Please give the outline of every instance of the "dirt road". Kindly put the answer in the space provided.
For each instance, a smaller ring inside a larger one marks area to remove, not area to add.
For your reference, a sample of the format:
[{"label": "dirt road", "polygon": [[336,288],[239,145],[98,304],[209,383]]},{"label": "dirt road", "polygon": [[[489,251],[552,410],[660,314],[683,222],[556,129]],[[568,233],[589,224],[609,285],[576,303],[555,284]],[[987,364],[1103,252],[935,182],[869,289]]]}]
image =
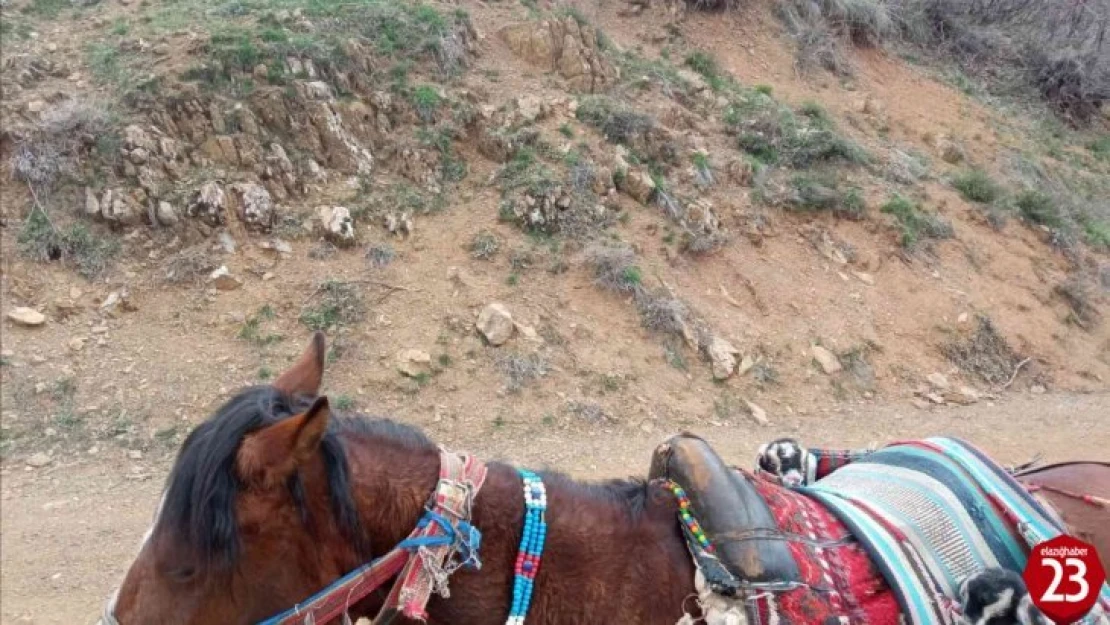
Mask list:
[{"label": "dirt road", "polygon": [[[16,464],[4,468],[2,519],[2,624],[68,624],[93,622],[103,601],[125,569],[149,520],[170,459],[167,453],[138,474],[126,459],[97,457],[61,461],[45,469],[29,470]],[[1019,462],[1041,452],[1047,461],[1071,458],[1110,458],[1110,393],[1100,395],[1023,397],[997,403],[928,413],[905,406],[868,407],[866,411],[779,420],[768,429],[755,426],[709,427],[699,432],[714,442],[729,460],[748,466],[759,443],[780,434],[796,435],[815,444],[855,445],[943,433],[961,436],[977,443],[1004,462]],[[439,442],[479,452],[487,457],[561,469],[585,478],[621,476],[646,471],[651,450],[666,433],[615,431],[538,437],[511,428]]]}]

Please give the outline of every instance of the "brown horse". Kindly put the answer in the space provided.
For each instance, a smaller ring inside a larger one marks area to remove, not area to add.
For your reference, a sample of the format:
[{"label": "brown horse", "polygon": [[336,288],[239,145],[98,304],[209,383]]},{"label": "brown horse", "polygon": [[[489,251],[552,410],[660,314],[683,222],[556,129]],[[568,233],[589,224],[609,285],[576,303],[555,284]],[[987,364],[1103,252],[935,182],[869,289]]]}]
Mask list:
[{"label": "brown horse", "polygon": [[[216,624],[255,623],[293,606],[349,571],[388,551],[411,532],[437,483],[440,457],[437,448],[415,429],[386,420],[332,415],[325,398],[317,398],[323,376],[324,340],[318,333],[301,359],[270,386],[245,389],[192,432],[180,450],[153,525],[106,612],[106,621],[127,625]],[[574,625],[598,623],[673,625],[692,604],[694,569],[678,523],[674,497],[662,487],[634,479],[586,486],[558,474],[542,473],[548,496],[547,541],[528,620],[529,625]],[[488,476],[474,502],[473,523],[482,533],[481,570],[459,570],[450,579],[450,599],[433,596],[428,605],[429,624],[500,625],[508,614],[523,513],[520,476],[511,466],[490,462]],[[1080,515],[1082,503],[1044,491],[1058,508],[1105,545],[1110,533]],[[350,608],[351,617],[374,615],[385,599],[381,590]],[[1040,483],[1068,479],[1068,466],[1034,475]],[[1110,490],[1110,475],[1092,472],[1084,486]]]}]

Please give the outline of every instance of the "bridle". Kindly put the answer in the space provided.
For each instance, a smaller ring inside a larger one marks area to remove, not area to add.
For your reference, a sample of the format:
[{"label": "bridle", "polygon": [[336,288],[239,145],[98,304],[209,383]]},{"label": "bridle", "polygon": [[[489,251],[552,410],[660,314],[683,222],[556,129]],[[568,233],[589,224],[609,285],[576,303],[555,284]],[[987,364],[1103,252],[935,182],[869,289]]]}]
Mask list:
[{"label": "bridle", "polygon": [[[471,523],[473,502],[486,477],[487,466],[472,455],[451,453],[441,447],[439,479],[422,516],[411,533],[386,554],[348,573],[317,593],[286,611],[262,621],[256,625],[298,625],[308,623],[323,624],[345,615],[351,607],[396,577],[383,606],[373,621],[373,625],[387,625],[399,616],[422,621],[427,619],[426,606],[432,592],[448,598],[447,580],[452,573],[460,568],[480,569],[481,565],[478,553],[482,534]],[[112,610],[114,601],[106,606],[99,625],[120,625]]]}]

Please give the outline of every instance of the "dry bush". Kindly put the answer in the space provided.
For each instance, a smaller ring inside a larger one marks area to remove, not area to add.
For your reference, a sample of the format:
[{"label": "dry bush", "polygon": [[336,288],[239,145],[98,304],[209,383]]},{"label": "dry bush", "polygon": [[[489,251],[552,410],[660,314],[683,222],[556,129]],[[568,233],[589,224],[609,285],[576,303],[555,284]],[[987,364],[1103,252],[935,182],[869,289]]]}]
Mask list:
[{"label": "dry bush", "polygon": [[1054,294],[1061,298],[1070,308],[1068,319],[1084,330],[1091,331],[1098,327],[1102,321],[1102,315],[1095,301],[1095,296],[1093,290],[1083,279],[1076,277],[1054,287]]},{"label": "dry bush", "polygon": [[1000,334],[989,317],[979,315],[975,331],[966,337],[954,340],[942,346],[942,351],[948,359],[964,371],[978,376],[990,385],[999,386],[1005,384],[1013,375],[1021,359]]},{"label": "dry bush", "polygon": [[498,368],[506,377],[508,381],[507,387],[510,392],[517,392],[525,386],[547,374],[551,370],[550,362],[540,354],[510,354],[499,355],[496,362]]},{"label": "dry bush", "polygon": [[636,257],[634,251],[628,246],[607,246],[598,244],[586,249],[586,262],[593,270],[596,284],[606,290],[622,293],[631,293],[635,294],[643,290],[642,277],[642,271],[636,263]]},{"label": "dry bush", "polygon": [[800,66],[818,66],[840,73],[851,73],[851,66],[843,51],[847,44],[873,45],[900,40],[916,45],[920,51],[945,62],[949,62],[1003,90],[1035,91],[1066,118],[1086,123],[1110,97],[1110,0],[1089,0],[1082,2],[1025,0],[781,0],[779,13],[797,40]]},{"label": "dry bush", "polygon": [[168,257],[162,264],[163,281],[170,284],[176,284],[198,282],[219,266],[219,259],[209,252],[206,245],[202,244],[181,250]]},{"label": "dry bush", "polygon": [[28,135],[18,142],[10,161],[12,172],[16,179],[26,182],[39,190],[50,190],[65,176],[73,172],[79,159],[87,152],[89,147],[107,142],[112,135],[112,118],[103,105],[71,99],[63,102],[45,111],[37,124]]}]

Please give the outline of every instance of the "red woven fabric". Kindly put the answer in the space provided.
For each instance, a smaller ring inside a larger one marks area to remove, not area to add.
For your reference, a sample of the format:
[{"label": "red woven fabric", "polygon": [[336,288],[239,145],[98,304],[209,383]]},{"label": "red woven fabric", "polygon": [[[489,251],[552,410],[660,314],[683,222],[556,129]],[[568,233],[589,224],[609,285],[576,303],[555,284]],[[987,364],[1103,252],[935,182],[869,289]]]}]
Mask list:
[{"label": "red woven fabric", "polygon": [[[750,625],[774,623],[785,625],[853,623],[872,625],[898,624],[900,610],[895,596],[865,551],[840,521],[816,501],[759,477],[752,477],[751,481],[769,506],[780,529],[787,534],[800,537],[788,543],[806,586],[785,592],[764,593],[755,601],[759,622]],[[807,541],[836,542],[836,546],[820,547]]]}]

